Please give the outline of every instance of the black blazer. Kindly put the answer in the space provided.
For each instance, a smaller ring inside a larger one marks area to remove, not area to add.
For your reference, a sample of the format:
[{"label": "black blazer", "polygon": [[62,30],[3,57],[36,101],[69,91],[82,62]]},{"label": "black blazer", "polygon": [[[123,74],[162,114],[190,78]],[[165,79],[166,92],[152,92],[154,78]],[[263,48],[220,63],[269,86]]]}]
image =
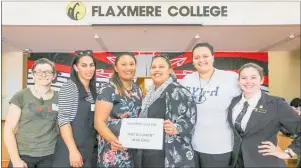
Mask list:
[{"label": "black blazer", "polygon": [[285,161],[274,156],[262,156],[258,151],[258,146],[262,144],[261,142],[266,141],[271,141],[275,145],[277,145],[277,134],[280,128],[280,127],[284,126],[289,131],[298,135],[289,147],[296,153],[300,156],[301,144],[301,118],[288,104],[283,98],[271,96],[263,92],[262,91],[262,95],[247,124],[245,132],[243,136],[240,136],[233,124],[232,117],[233,107],[242,99],[242,95],[233,98],[231,103],[228,109],[228,121],[230,126],[233,130],[234,134],[234,140],[232,157],[231,164],[232,168],[236,166],[238,158],[238,153],[241,148],[245,167],[286,167]]}]

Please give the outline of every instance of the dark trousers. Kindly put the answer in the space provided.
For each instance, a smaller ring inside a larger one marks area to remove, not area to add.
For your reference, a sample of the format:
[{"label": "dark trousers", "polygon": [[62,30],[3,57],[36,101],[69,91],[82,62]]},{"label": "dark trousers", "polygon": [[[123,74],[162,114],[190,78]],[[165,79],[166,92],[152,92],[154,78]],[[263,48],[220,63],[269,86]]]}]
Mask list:
[{"label": "dark trousers", "polygon": [[95,168],[94,167],[96,168],[97,166],[98,151],[98,148],[97,143],[95,147],[94,145],[93,154],[92,152],[91,166],[91,167]]},{"label": "dark trousers", "polygon": [[[23,155],[21,155],[20,158],[26,163],[28,168],[48,168],[52,167],[53,155],[44,156],[40,157],[34,157]],[[12,162],[10,160],[8,167],[9,168],[13,168]]]},{"label": "dark trousers", "polygon": [[225,153],[221,154],[208,154],[195,151],[195,157],[196,167],[202,167],[200,168],[209,167],[214,167],[225,168],[230,167],[231,159],[232,152]]}]

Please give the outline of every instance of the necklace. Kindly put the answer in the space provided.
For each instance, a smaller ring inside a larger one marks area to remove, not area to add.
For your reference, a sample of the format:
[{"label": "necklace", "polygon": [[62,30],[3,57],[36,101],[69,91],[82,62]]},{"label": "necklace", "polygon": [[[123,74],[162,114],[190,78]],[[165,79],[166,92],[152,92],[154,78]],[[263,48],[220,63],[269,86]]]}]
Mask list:
[{"label": "necklace", "polygon": [[51,92],[51,87],[44,93],[41,95],[37,90],[34,85],[33,88],[35,92],[40,98],[39,98],[41,102],[42,106],[44,103],[43,96],[45,96],[50,90]]},{"label": "necklace", "polygon": [[209,79],[205,85],[204,85],[202,89],[202,83],[200,75],[200,73],[198,73],[199,77],[200,91],[199,99],[198,102],[201,102],[204,95],[202,92],[202,91],[205,92],[205,87],[208,86],[208,83],[210,88],[210,83],[213,76],[215,72],[215,68],[212,74],[211,74]]}]

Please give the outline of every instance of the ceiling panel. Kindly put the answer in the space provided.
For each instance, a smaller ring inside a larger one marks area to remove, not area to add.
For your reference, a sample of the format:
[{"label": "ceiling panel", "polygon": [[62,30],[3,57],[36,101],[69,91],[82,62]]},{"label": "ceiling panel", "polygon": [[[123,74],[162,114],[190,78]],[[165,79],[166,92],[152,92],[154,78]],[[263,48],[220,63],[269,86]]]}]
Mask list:
[{"label": "ceiling panel", "polygon": [[[293,50],[300,47],[300,37],[290,41],[282,41],[288,38],[290,34],[300,35],[300,25],[272,26],[136,26],[131,26],[2,26],[2,35],[8,43],[23,49],[28,48],[35,52],[70,52],[79,49],[91,49],[97,51],[180,51],[191,50],[192,46],[198,42],[209,42],[214,46],[216,51],[259,51],[266,48],[269,50]],[[98,34],[99,38],[94,40],[94,34]],[[197,33],[200,38],[196,39],[194,38]],[[272,45],[280,41],[282,42],[276,45]]]}]

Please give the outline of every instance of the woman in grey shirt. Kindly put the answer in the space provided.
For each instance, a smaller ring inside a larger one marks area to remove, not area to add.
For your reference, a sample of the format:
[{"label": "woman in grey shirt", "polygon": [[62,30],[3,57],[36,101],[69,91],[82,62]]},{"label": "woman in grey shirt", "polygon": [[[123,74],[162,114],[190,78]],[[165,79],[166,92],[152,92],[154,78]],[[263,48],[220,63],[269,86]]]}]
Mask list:
[{"label": "woman in grey shirt", "polygon": [[4,140],[7,147],[10,159],[9,167],[51,167],[53,155],[57,138],[58,132],[56,119],[57,115],[57,93],[51,89],[51,84],[56,75],[54,64],[47,59],[42,58],[34,62],[32,69],[33,79],[35,83],[32,88],[26,88],[16,93],[9,102],[10,103],[8,115],[6,119],[4,131]]}]

